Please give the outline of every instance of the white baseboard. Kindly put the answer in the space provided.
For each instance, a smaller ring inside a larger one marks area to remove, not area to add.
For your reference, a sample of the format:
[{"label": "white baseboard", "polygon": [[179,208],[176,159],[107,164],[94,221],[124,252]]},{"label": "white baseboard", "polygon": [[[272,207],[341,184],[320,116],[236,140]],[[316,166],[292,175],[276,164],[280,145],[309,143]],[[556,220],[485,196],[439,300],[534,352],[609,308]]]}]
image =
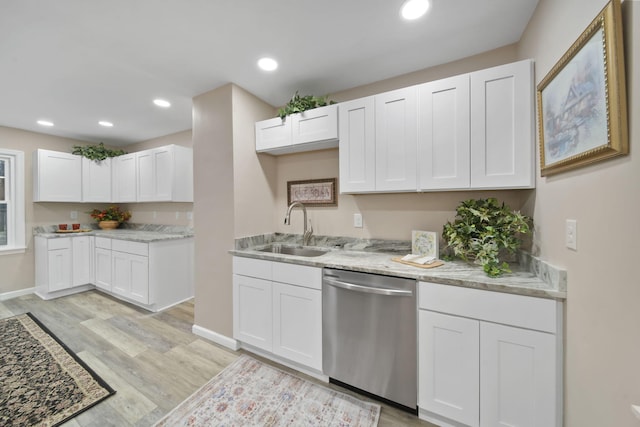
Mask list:
[{"label": "white baseboard", "polygon": [[207,339],[234,351],[237,351],[239,348],[239,343],[234,339],[228,337],[200,326],[194,324],[192,328],[192,332],[197,335]]},{"label": "white baseboard", "polygon": [[22,289],[20,290],[3,293],[0,294],[0,301],[3,301],[22,296],[32,294],[35,292],[35,287],[31,287],[33,288]]}]

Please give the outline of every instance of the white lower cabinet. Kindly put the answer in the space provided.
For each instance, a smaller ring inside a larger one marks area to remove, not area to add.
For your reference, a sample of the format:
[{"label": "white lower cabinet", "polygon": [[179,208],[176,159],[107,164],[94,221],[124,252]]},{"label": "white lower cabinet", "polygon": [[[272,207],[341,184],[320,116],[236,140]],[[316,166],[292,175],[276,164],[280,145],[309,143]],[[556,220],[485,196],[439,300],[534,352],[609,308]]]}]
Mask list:
[{"label": "white lower cabinet", "polygon": [[322,371],[322,306],[321,283],[322,272],[320,268],[239,257],[234,257],[233,295],[234,313],[234,338],[241,342],[317,372]]},{"label": "white lower cabinet", "polygon": [[92,263],[91,259],[92,237],[88,236],[77,238],[64,237],[60,238],[48,239],[37,236],[33,239],[35,243],[36,277],[36,292],[42,299],[50,299],[58,296],[62,296],[79,291],[82,285],[89,285],[92,281]]},{"label": "white lower cabinet", "polygon": [[270,281],[251,277],[234,274],[233,281],[234,319],[233,325],[234,331],[234,338],[240,341],[270,352],[272,351],[273,336],[272,319],[272,294],[271,289],[272,285]]},{"label": "white lower cabinet", "polygon": [[78,236],[59,238],[47,238],[35,236],[36,270],[36,293],[45,300],[90,289],[94,287],[151,311],[159,311],[194,297],[193,270],[193,238],[170,239],[145,243],[98,236]]},{"label": "white lower cabinet", "polygon": [[125,298],[144,304],[149,304],[149,286],[148,257],[124,252],[112,251],[112,270],[113,274],[112,279],[112,292]]},{"label": "white lower cabinet", "polygon": [[441,426],[480,426],[549,427],[562,425],[561,332],[562,304],[554,300],[507,294],[421,282],[419,288],[419,379],[418,402],[420,418]]}]

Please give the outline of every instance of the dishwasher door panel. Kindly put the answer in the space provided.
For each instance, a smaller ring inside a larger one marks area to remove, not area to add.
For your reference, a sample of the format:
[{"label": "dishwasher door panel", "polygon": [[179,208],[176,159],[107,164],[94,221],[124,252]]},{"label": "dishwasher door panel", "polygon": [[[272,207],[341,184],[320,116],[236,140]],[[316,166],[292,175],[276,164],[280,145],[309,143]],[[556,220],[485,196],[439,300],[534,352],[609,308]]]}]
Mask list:
[{"label": "dishwasher door panel", "polygon": [[[323,372],[331,378],[408,407],[415,408],[417,404],[417,378],[416,319],[417,313],[415,293],[416,283],[412,280],[325,269],[325,281],[323,285]],[[330,285],[336,282],[355,286],[351,289]]]}]

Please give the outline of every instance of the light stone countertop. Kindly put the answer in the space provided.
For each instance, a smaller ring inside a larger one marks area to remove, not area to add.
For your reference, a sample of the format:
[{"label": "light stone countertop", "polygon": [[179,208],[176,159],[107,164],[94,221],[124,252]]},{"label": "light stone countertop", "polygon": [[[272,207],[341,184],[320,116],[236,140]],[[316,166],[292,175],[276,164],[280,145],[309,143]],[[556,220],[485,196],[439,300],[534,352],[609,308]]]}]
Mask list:
[{"label": "light stone countertop", "polygon": [[187,238],[193,237],[193,232],[190,228],[171,226],[137,224],[126,224],[128,228],[120,228],[112,230],[104,230],[97,228],[92,228],[93,225],[87,225],[83,224],[80,229],[87,229],[91,228],[92,231],[86,232],[60,233],[55,232],[57,226],[34,227],[34,235],[48,239],[65,237],[94,236],[137,242],[146,243]]},{"label": "light stone countertop", "polygon": [[[392,261],[392,258],[407,254],[410,250],[398,253],[399,247],[393,248],[388,252],[372,250],[364,245],[350,245],[357,247],[365,247],[370,250],[360,250],[344,245],[345,249],[321,245],[313,247],[329,251],[317,257],[307,257],[258,251],[271,242],[259,242],[259,244],[244,247],[244,243],[236,244],[237,249],[229,251],[231,255],[318,267],[336,268],[369,273],[408,278],[435,283],[524,295],[562,300],[566,299],[566,287],[548,283],[529,270],[518,264],[510,264],[511,273],[498,278],[491,278],[486,275],[481,267],[461,261],[446,261],[444,265],[429,269],[415,267]],[[393,244],[386,247],[391,248]],[[566,286],[566,275],[564,284]]]}]

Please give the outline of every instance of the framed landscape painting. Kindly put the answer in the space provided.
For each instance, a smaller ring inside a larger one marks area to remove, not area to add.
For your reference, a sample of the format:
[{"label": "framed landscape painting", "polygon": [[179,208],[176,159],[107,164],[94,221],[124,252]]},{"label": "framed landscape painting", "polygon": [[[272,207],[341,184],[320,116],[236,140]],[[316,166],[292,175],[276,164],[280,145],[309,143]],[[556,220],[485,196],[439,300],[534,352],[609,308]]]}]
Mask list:
[{"label": "framed landscape painting", "polygon": [[608,158],[628,153],[628,137],[621,12],[620,0],[612,0],[592,22],[538,86],[537,94],[539,135],[542,176],[558,173]]}]

